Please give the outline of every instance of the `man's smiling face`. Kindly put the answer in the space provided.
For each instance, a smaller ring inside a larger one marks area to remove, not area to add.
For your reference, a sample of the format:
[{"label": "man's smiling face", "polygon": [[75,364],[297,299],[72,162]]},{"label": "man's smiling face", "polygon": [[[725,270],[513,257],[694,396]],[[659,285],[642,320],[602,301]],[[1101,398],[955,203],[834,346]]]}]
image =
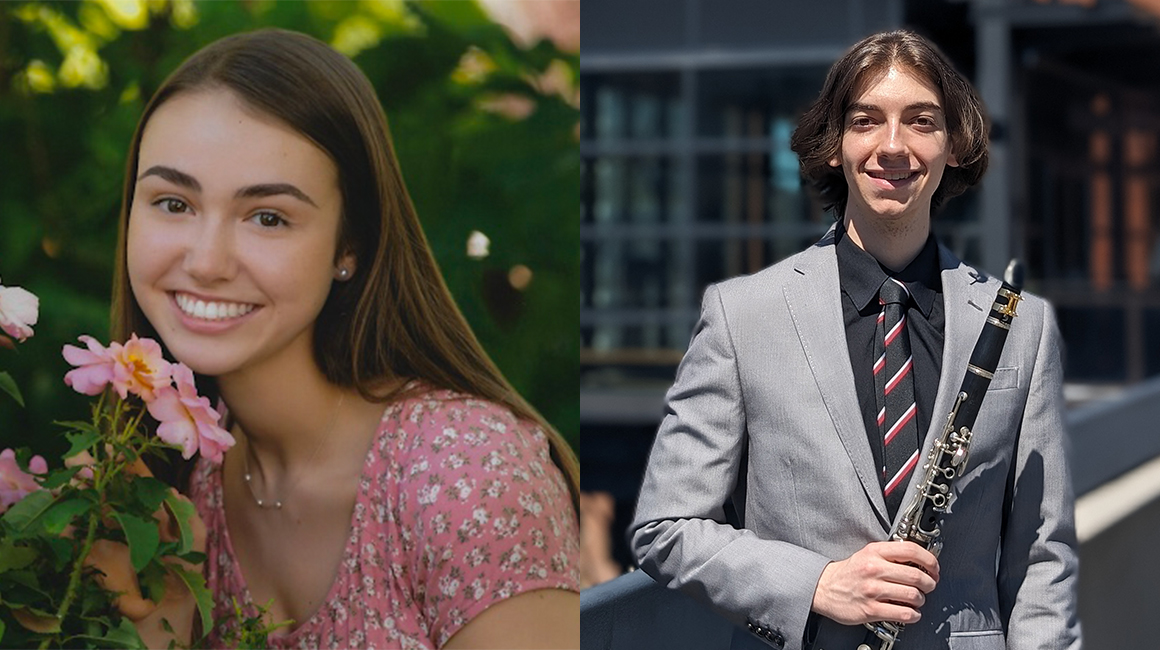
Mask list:
[{"label": "man's smiling face", "polygon": [[867,217],[903,221],[919,215],[929,217],[931,200],[947,165],[957,166],[957,160],[952,152],[940,93],[932,84],[906,67],[892,66],[882,74],[872,75],[861,84],[844,118],[842,141],[839,153],[829,163],[835,167],[841,167],[849,188],[847,216],[852,212]]}]

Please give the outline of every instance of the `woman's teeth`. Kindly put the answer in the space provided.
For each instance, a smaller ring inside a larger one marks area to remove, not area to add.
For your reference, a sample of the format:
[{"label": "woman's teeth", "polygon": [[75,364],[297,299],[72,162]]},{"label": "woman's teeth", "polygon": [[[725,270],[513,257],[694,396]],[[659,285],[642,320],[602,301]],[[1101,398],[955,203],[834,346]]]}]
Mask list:
[{"label": "woman's teeth", "polygon": [[176,294],[175,299],[180,309],[186,314],[195,318],[206,320],[219,320],[238,317],[250,313],[256,306],[252,304],[228,302],[207,302],[182,294]]}]

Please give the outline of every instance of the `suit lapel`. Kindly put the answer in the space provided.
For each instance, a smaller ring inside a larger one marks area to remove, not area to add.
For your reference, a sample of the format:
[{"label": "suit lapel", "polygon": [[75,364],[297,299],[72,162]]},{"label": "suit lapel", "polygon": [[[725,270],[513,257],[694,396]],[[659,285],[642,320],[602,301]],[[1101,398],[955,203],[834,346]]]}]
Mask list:
[{"label": "suit lapel", "polygon": [[918,467],[911,477],[906,496],[895,519],[897,523],[916,488],[922,474],[921,469],[936,438],[941,434],[963,379],[966,367],[994,297],[994,287],[988,288],[988,277],[967,266],[940,243],[939,248],[944,307],[944,342],[939,385],[929,428],[925,436]]},{"label": "suit lapel", "polygon": [[833,228],[823,239],[800,255],[794,268],[798,275],[783,290],[789,313],[831,420],[880,522],[887,522],[887,511],[856,393],[844,324]]}]

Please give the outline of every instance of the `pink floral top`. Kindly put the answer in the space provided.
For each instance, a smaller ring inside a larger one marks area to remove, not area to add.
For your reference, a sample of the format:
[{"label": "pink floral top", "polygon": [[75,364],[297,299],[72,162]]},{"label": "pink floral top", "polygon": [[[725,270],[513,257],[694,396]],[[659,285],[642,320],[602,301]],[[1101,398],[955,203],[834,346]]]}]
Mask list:
[{"label": "pink floral top", "polygon": [[[496,404],[444,390],[430,390],[391,404],[384,412],[381,425],[364,466],[344,557],[325,601],[310,619],[290,630],[281,629],[268,639],[273,648],[438,648],[467,623],[491,605],[519,593],[545,587],[578,591],[578,529],[566,482],[549,457],[549,446],[543,431]],[[200,460],[191,481],[191,497],[207,527],[206,579],[215,600],[214,619],[231,614],[234,597],[250,615],[257,613],[231,546],[224,513],[220,468]],[[221,629],[210,636],[211,647],[220,647]]]}]

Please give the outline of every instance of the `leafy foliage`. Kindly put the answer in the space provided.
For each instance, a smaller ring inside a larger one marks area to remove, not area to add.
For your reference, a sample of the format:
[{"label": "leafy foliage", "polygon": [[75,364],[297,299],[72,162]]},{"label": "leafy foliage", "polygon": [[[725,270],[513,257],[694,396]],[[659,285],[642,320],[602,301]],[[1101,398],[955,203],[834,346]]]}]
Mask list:
[{"label": "leafy foliage", "polygon": [[[132,620],[127,619],[117,601],[128,596],[101,581],[105,571],[120,571],[110,553],[98,550],[127,544],[130,569],[145,598],[160,604],[168,588],[188,589],[196,605],[203,633],[200,644],[214,628],[212,597],[199,567],[206,557],[197,550],[190,526],[195,516],[194,506],[166,484],[133,469],[143,455],[156,453],[168,443],[147,435],[140,426],[146,407],[135,396],[126,401],[101,399],[92,412],[92,421],[64,423],[73,430],[66,459],[78,456],[92,460],[82,466],[53,469],[34,474],[26,449],[15,456],[21,472],[35,476],[35,486],[0,515],[0,644],[4,647],[90,647],[145,648]],[[265,644],[267,633],[281,626],[262,621],[263,610],[255,617],[244,616],[239,608],[229,628],[232,634],[259,648]],[[177,524],[178,532],[161,533],[166,514]],[[12,480],[11,467],[0,480]]]},{"label": "leafy foliage", "polygon": [[[200,47],[227,34],[269,26],[303,31],[335,45],[354,59],[372,81],[387,112],[406,182],[447,282],[478,337],[515,387],[575,444],[578,431],[578,204],[580,164],[575,135],[579,114],[573,98],[579,55],[560,52],[549,42],[522,49],[471,0],[308,2],[158,0],[147,2],[84,1],[80,2],[19,2],[0,5],[0,166],[0,278],[28,288],[42,298],[41,325],[17,355],[8,355],[5,368],[16,381],[0,376],[0,391],[22,386],[27,409],[6,398],[0,401],[0,447],[30,445],[40,454],[58,456],[71,445],[45,423],[85,411],[84,402],[61,383],[60,341],[73,341],[82,331],[107,340],[110,291],[122,177],[127,147],[145,101],[177,64]],[[490,255],[480,261],[464,255],[470,232],[481,231],[492,240]],[[519,264],[532,271],[531,282],[517,290],[509,276]]]}]

